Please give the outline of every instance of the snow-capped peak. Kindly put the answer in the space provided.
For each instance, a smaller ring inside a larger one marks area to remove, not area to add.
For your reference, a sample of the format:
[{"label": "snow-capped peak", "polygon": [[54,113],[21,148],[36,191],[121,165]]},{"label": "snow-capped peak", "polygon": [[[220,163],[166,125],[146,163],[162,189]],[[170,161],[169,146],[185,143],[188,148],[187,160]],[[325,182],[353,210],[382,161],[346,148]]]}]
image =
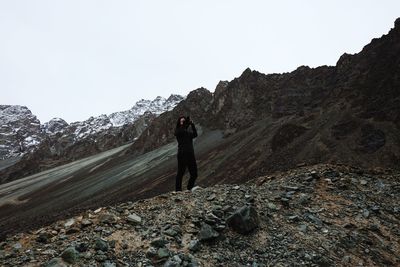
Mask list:
[{"label": "snow-capped peak", "polygon": [[158,115],[166,111],[173,109],[178,103],[184,99],[184,97],[177,95],[172,95],[167,99],[158,95],[154,100],[148,100],[142,99],[136,102],[134,106],[131,109],[119,112],[115,112],[109,115],[102,114],[102,115],[90,118],[84,121],[74,122],[68,125],[63,119],[54,119],[49,122],[44,124],[42,130],[49,134],[55,134],[59,132],[72,132],[75,140],[79,140],[103,131],[105,131],[111,128],[117,128],[127,124],[133,123],[135,121],[146,112],[150,112],[156,115]]},{"label": "snow-capped peak", "polygon": [[146,112],[150,112],[156,115],[158,115],[166,111],[173,109],[178,103],[184,99],[182,96],[176,95],[172,95],[167,99],[163,98],[165,97],[158,96],[153,100],[148,100],[142,99],[136,102],[134,106],[130,109],[125,111],[120,112],[116,112],[109,115],[109,118],[114,127],[122,126],[123,125],[135,121],[138,117],[142,115]]},{"label": "snow-capped peak", "polygon": [[144,114],[149,112],[157,116],[162,113],[173,109],[184,97],[177,95],[172,95],[167,99],[158,95],[154,100],[148,100],[142,99],[136,102],[134,106],[128,110],[119,112],[115,112],[109,115],[102,115],[90,118],[84,121],[76,122],[69,124],[64,120],[60,118],[54,118],[43,124],[37,119],[27,107],[16,105],[0,105],[0,159],[21,155],[33,150],[43,141],[46,136],[51,137],[60,134],[60,136],[71,138],[75,142],[90,137],[96,139],[95,134],[103,132],[118,132],[118,129],[124,125],[133,123]]}]

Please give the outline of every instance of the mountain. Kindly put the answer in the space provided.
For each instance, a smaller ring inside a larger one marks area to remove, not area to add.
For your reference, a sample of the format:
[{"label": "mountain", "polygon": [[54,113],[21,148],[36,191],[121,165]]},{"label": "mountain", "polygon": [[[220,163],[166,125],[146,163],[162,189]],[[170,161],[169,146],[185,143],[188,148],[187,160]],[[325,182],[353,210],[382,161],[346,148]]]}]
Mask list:
[{"label": "mountain", "polygon": [[43,137],[40,127],[40,122],[37,118],[27,107],[16,105],[15,106],[9,105],[0,105],[0,159],[4,159],[10,157],[15,157],[20,155],[25,152],[32,151],[41,141]]},{"label": "mountain", "polygon": [[133,141],[154,118],[160,114],[171,109],[184,99],[181,95],[172,95],[168,98],[156,97],[153,101],[141,99],[129,110],[90,118],[84,121],[69,124],[61,118],[55,118],[43,124],[25,107],[17,106],[1,106],[0,121],[2,126],[0,130],[1,138],[0,154],[3,160],[15,157],[23,157],[17,162],[0,170],[1,182],[9,181],[75,160]]},{"label": "mountain", "polygon": [[194,143],[199,175],[197,184],[204,187],[220,184],[237,184],[278,171],[293,169],[299,166],[326,163],[355,166],[362,172],[370,168],[375,172],[383,173],[392,169],[399,170],[400,148],[400,99],[400,18],[388,34],[373,40],[357,54],[351,55],[344,54],[334,66],[323,66],[316,68],[302,66],[290,73],[266,75],[248,68],[238,77],[230,81],[220,81],[213,93],[204,88],[199,88],[191,92],[171,110],[163,113],[153,119],[134,142],[11,182],[0,185],[0,229],[5,229],[3,235],[29,227],[38,226],[73,215],[80,211],[121,202],[133,201],[151,197],[173,190],[177,164],[176,157],[177,145],[173,132],[179,114],[190,115],[195,123],[199,134]]},{"label": "mountain", "polygon": [[[177,117],[182,112],[191,114],[194,121],[206,130],[222,130],[225,138],[224,144],[211,150],[210,154],[201,156],[200,160],[218,162],[213,174],[203,173],[214,180],[227,179],[237,181],[246,176],[256,176],[271,171],[292,168],[299,164],[313,164],[323,162],[334,162],[366,167],[372,166],[390,168],[399,168],[400,152],[400,19],[396,19],[394,28],[387,34],[374,39],[357,54],[341,56],[336,65],[313,68],[302,66],[290,73],[274,74],[267,75],[247,69],[239,77],[229,81],[221,81],[217,86],[213,95],[205,89],[196,90],[189,94],[185,102],[180,103],[177,108],[158,117],[152,123],[131,147],[129,152],[133,155],[138,155],[174,141],[174,136],[165,134],[172,131]],[[189,103],[192,97],[205,101]]]},{"label": "mountain", "polygon": [[0,266],[6,266],[294,266],[398,266],[400,262],[399,235],[400,220],[398,216],[400,200],[398,182],[400,178],[399,172],[369,172],[363,169],[331,165],[315,165],[262,176],[239,185],[227,184],[175,193],[171,192],[137,202],[129,201],[82,211],[52,223],[10,236],[0,244]]}]

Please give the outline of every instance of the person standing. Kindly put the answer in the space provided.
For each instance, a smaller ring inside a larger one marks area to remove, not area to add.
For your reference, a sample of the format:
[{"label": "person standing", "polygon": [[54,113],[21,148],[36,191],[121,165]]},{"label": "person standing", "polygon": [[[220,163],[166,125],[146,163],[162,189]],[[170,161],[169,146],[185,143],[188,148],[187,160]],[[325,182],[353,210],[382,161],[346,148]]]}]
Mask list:
[{"label": "person standing", "polygon": [[177,122],[174,134],[178,142],[178,151],[177,155],[178,165],[178,169],[176,177],[176,191],[182,191],[182,179],[184,174],[187,167],[190,174],[190,177],[187,185],[187,189],[190,190],[193,188],[197,177],[197,166],[194,152],[193,143],[193,139],[197,137],[197,131],[195,125],[191,120],[190,117],[180,116]]}]

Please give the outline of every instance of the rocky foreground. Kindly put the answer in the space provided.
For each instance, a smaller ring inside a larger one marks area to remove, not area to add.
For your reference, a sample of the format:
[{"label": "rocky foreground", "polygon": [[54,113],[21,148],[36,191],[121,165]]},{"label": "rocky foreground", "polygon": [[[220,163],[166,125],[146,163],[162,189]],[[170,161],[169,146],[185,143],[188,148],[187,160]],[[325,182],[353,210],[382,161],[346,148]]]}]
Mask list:
[{"label": "rocky foreground", "polygon": [[317,165],[261,177],[241,185],[221,185],[176,193],[172,192],[149,199],[98,208],[35,230],[9,237],[0,244],[0,266],[305,266],[400,266],[400,174],[385,170],[365,171],[344,166]]}]

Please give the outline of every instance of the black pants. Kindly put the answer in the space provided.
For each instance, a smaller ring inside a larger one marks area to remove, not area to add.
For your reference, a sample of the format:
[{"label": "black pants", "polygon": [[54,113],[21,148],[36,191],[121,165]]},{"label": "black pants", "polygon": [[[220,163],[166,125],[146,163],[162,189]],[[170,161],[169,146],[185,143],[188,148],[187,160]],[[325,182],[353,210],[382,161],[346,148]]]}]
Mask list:
[{"label": "black pants", "polygon": [[176,177],[176,191],[182,191],[182,179],[187,167],[189,169],[190,177],[189,181],[188,182],[187,189],[190,190],[194,187],[195,181],[197,177],[197,166],[195,157],[194,153],[189,152],[187,153],[178,152],[177,158],[178,160],[178,171]]}]

